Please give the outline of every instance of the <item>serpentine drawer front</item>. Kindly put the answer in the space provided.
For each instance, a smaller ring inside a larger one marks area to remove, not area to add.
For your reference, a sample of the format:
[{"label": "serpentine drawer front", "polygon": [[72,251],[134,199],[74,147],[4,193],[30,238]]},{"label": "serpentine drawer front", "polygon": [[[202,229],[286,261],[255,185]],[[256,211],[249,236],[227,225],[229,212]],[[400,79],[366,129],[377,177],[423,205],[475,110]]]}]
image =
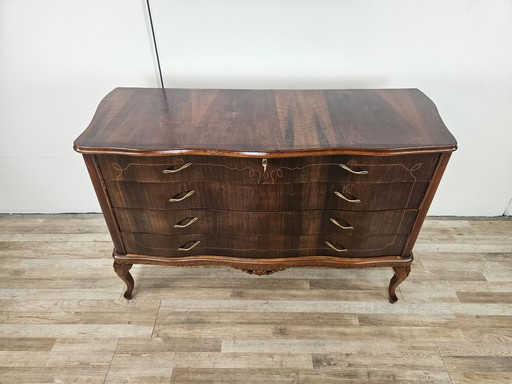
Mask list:
[{"label": "serpentine drawer front", "polygon": [[433,174],[437,161],[437,156],[421,155],[413,156],[406,155],[381,157],[363,156],[327,156],[276,158],[269,159],[261,158],[236,158],[213,156],[183,156],[134,158],[130,156],[103,156],[98,158],[98,164],[106,180],[144,182],[180,182],[203,181],[212,182],[219,181],[240,184],[268,184],[324,182],[341,180],[353,183],[398,182],[429,181]]},{"label": "serpentine drawer front", "polygon": [[282,233],[293,235],[341,234],[345,236],[378,236],[399,234],[404,236],[410,232],[417,214],[417,210],[397,210],[358,212],[352,211],[316,210],[272,212],[190,209],[181,209],[172,211],[115,208],[114,213],[118,221],[119,227],[122,232],[130,232],[167,235],[198,234],[209,234],[214,233],[230,235],[248,236],[258,234],[262,236],[267,236]]},{"label": "serpentine drawer front", "polygon": [[443,124],[433,103],[420,91],[412,89],[381,90],[204,90],[117,88],[102,101],[89,127],[75,142],[74,148],[83,155],[114,244],[114,269],[127,286],[125,297],[130,299],[135,284],[129,270],[134,263],[169,265],[226,265],[254,274],[267,274],[290,267],[312,266],[335,267],[392,267],[395,273],[388,288],[389,301],[396,302],[396,287],[409,275],[414,244],[456,141]]},{"label": "serpentine drawer front", "polygon": [[178,235],[172,236],[141,233],[122,233],[126,246],[134,253],[146,253],[163,257],[174,256],[200,255],[204,254],[237,256],[245,258],[252,258],[256,253],[259,257],[269,259],[290,256],[319,256],[326,255],[334,257],[342,256],[346,257],[394,255],[403,247],[406,239],[406,235],[368,236],[322,235],[283,236],[248,236],[207,234]]},{"label": "serpentine drawer front", "polygon": [[155,183],[113,182],[107,180],[105,184],[110,196],[112,205],[117,208],[133,208],[157,210],[172,210],[196,208],[259,211],[284,211],[319,209],[332,209],[358,211],[418,208],[428,186],[428,182],[408,183],[344,183],[340,181],[329,183],[296,183],[273,185],[269,184],[257,185],[234,185],[221,182]]}]

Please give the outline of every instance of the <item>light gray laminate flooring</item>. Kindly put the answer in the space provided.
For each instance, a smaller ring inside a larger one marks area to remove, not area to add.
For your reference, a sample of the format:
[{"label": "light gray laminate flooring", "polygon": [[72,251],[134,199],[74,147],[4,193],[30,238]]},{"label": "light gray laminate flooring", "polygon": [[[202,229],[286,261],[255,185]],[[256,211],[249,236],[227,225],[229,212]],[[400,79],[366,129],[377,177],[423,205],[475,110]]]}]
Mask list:
[{"label": "light gray laminate flooring", "polygon": [[134,266],[135,290],[131,302],[122,298],[124,284],[113,271],[111,257],[112,245],[102,217],[98,215],[2,215],[0,219],[0,383],[7,383],[314,383],[512,383],[512,219],[427,219],[417,243],[411,275],[399,288],[399,302],[392,305],[387,301],[387,287],[392,269],[351,269],[295,268],[264,277],[253,276],[225,267],[182,267]]}]

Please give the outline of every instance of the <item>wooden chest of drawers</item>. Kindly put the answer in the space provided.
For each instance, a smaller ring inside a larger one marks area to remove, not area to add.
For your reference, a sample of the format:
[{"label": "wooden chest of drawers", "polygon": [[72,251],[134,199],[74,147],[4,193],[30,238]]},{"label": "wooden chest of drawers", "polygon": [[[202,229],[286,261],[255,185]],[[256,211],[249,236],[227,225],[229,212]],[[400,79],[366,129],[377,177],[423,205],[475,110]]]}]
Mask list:
[{"label": "wooden chest of drawers", "polygon": [[126,298],[131,298],[134,283],[129,270],[134,263],[170,265],[225,265],[262,275],[297,266],[356,267],[393,267],[395,273],[389,285],[390,302],[396,302],[395,288],[409,275],[413,246],[451,153],[456,147],[456,142],[442,122],[433,103],[418,90],[279,90],[176,90],[117,88],[103,100],[87,130],[75,142],[75,149],[83,154],[114,243],[114,269],[127,285]]}]

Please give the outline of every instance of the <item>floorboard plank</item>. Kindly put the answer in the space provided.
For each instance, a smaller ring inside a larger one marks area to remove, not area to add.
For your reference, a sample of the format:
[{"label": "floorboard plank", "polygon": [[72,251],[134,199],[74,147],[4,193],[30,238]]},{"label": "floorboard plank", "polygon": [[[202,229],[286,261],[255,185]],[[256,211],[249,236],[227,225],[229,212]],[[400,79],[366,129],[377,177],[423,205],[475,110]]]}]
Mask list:
[{"label": "floorboard plank", "polygon": [[418,240],[411,275],[398,289],[400,301],[392,305],[387,302],[386,289],[393,272],[390,268],[360,269],[292,268],[270,276],[252,276],[227,267],[166,267],[135,265],[132,270],[136,283],[133,300],[123,299],[124,284],[112,269],[112,246],[103,216],[97,214],[59,215],[0,215],[0,383],[170,383],[175,384],[220,383],[288,383],[292,384],[371,383],[466,383],[509,384],[512,378],[512,220],[481,218],[427,218]]}]

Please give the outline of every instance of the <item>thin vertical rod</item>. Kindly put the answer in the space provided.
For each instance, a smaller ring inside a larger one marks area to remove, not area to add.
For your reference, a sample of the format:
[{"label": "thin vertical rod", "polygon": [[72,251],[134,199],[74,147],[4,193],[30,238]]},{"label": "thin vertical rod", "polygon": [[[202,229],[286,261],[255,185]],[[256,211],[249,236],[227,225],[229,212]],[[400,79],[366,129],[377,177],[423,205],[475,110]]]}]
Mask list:
[{"label": "thin vertical rod", "polygon": [[148,0],[146,0],[148,14],[150,23],[153,42],[155,51],[157,64],[159,73],[160,81],[162,89],[165,89],[163,79],[160,62],[159,56],[156,39],[155,35],[153,22],[150,4]]}]

